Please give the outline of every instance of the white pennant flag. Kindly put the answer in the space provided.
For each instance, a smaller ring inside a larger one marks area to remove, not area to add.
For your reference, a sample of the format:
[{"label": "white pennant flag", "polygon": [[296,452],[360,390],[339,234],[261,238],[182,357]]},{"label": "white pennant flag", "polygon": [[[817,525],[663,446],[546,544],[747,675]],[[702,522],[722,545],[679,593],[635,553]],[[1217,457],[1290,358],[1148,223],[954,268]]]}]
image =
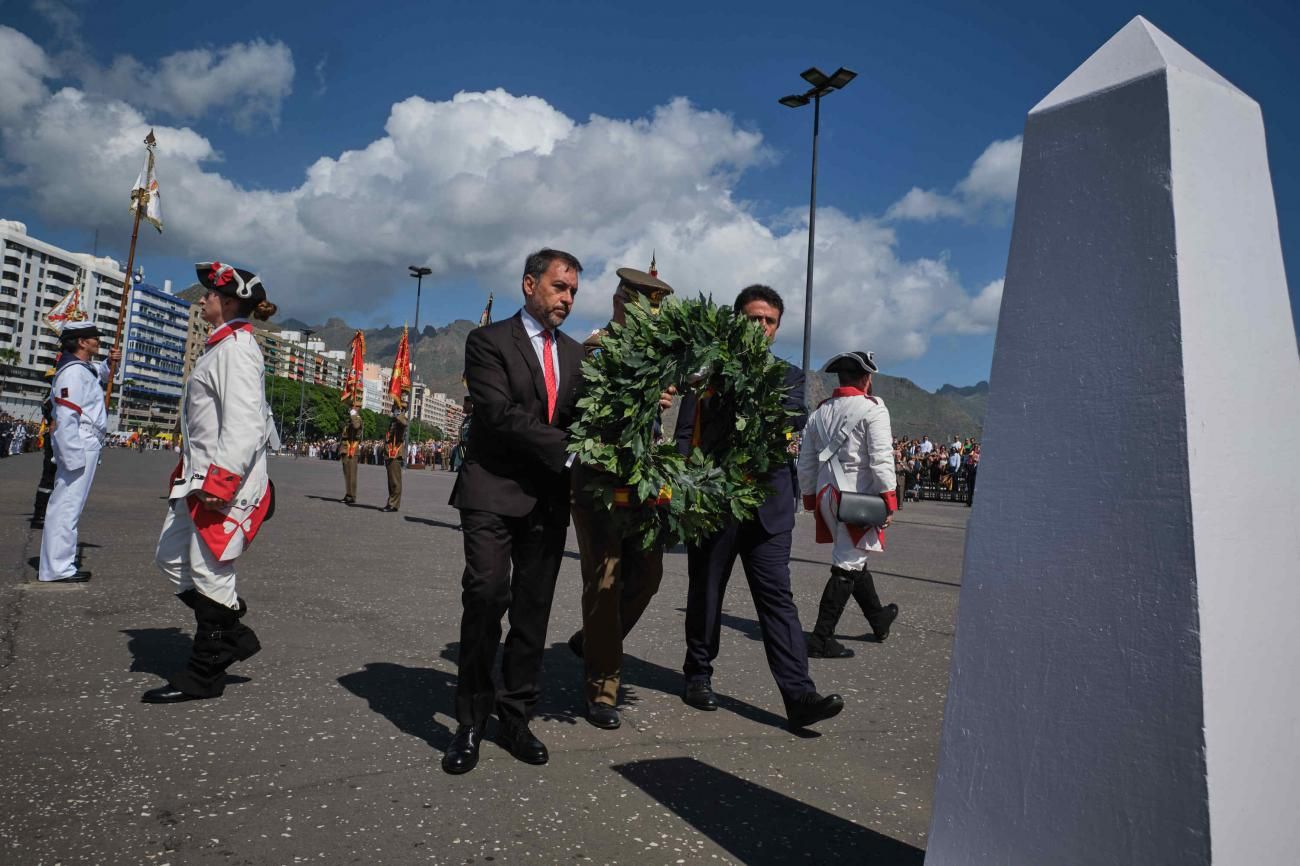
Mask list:
[{"label": "white pennant flag", "polygon": [[148,221],[161,233],[162,229],[162,217],[159,187],[154,171],[154,158],[153,147],[156,142],[152,130],[145,140],[148,150],[145,163],[131,192],[131,210],[139,208],[141,217]]}]

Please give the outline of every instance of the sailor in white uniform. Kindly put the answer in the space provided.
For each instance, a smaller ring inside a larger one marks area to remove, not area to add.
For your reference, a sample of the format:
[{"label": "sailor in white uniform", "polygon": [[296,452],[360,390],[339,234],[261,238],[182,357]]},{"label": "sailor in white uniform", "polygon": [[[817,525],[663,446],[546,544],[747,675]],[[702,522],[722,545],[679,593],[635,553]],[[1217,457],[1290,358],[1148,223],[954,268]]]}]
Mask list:
[{"label": "sailor in white uniform", "polygon": [[182,457],[172,476],[169,508],[157,546],[156,562],[174,584],[178,598],[195,612],[196,632],[187,668],[169,677],[169,684],[147,691],[141,700],[148,703],[171,703],[220,696],[224,690],[225,671],[233,662],[248,659],[261,648],[254,631],[240,621],[248,609],[236,589],[236,560],[257,534],[273,507],[273,492],[267,472],[266,453],[276,434],[264,396],[264,362],[248,316],[266,320],[276,311],[257,275],[217,262],[196,264],[198,280],[207,291],[201,301],[203,318],[215,327],[186,384],[182,404]]},{"label": "sailor in white uniform", "polygon": [[[99,350],[101,334],[91,321],[76,321],[65,324],[60,336],[62,353],[51,386],[53,428],[51,432],[56,472],[45,515],[38,577],[43,582],[81,583],[90,579],[91,571],[77,569],[78,524],[96,472],[102,446],[107,434],[107,418],[103,386],[108,381],[109,365],[94,361]],[[115,360],[121,356],[115,351],[111,357]]]},{"label": "sailor in white uniform", "polygon": [[[878,642],[886,639],[899,610],[897,604],[881,605],[867,563],[868,553],[884,551],[885,531],[898,507],[890,417],[882,399],[872,394],[871,378],[878,370],[870,351],[843,352],[828,361],[822,372],[836,373],[840,386],[810,415],[803,434],[797,470],[806,510],[815,512],[817,543],[832,543],[832,572],[820,602],[818,619],[807,644],[810,657],[847,658],[854,654],[832,636],[850,596],[858,602]],[[884,502],[888,516],[881,526],[855,526],[838,521],[839,492],[879,495]]]}]

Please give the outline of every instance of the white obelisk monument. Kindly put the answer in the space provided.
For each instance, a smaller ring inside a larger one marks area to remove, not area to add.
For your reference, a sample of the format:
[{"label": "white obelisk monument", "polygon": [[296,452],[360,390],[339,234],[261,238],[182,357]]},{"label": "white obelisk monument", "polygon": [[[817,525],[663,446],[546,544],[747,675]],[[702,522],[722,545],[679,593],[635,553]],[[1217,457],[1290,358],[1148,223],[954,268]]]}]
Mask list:
[{"label": "white obelisk monument", "polygon": [[1281,253],[1260,107],[1144,19],[1131,21],[1032,110],[1026,123],[1015,220],[993,363],[983,462],[968,538],[927,865],[1300,864],[1300,482],[1291,457],[1300,428],[1300,366]]}]

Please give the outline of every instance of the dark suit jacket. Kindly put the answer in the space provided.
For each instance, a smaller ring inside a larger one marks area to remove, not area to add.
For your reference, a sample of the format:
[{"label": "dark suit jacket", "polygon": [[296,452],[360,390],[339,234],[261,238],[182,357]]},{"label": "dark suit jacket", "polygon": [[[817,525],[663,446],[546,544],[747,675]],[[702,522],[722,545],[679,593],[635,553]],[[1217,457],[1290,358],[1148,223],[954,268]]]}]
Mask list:
[{"label": "dark suit jacket", "polygon": [[[767,533],[772,534],[792,530],[795,524],[794,506],[795,492],[788,464],[778,468],[763,479],[763,483],[771,487],[773,492],[758,509],[757,519]],[[701,411],[701,450],[707,454],[716,453],[721,447],[734,420],[731,407],[716,404],[714,400],[705,400]],[[783,400],[784,406],[798,411],[799,415],[791,419],[796,432],[801,431],[806,423],[807,413],[805,402],[805,378],[801,370],[787,364],[784,383],[789,389]],[[696,395],[690,394],[683,398],[677,420],[675,439],[679,452],[689,456],[698,399]]]},{"label": "dark suit jacket", "polygon": [[574,418],[584,352],[580,343],[557,330],[555,346],[559,383],[554,421],[548,423],[545,382],[542,370],[519,313],[507,319],[471,331],[465,346],[465,376],[474,407],[473,432],[449,502],[456,508],[485,511],[509,517],[525,517],[541,501],[567,521],[569,486],[566,468],[568,429]]}]

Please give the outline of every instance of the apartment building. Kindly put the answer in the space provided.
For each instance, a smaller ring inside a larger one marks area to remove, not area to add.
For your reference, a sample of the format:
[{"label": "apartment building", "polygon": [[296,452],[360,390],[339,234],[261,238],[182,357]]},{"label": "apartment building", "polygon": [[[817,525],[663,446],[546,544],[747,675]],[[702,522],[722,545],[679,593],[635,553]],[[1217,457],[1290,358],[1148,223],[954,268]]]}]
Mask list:
[{"label": "apartment building", "polygon": [[0,409],[19,417],[36,418],[50,388],[44,374],[53,365],[58,349],[58,338],[45,324],[42,317],[80,283],[83,291],[81,307],[106,335],[100,343],[105,356],[114,344],[122,298],[124,274],[116,260],[69,251],[29,236],[24,222],[0,219],[0,244],[4,258],[0,264]]}]

